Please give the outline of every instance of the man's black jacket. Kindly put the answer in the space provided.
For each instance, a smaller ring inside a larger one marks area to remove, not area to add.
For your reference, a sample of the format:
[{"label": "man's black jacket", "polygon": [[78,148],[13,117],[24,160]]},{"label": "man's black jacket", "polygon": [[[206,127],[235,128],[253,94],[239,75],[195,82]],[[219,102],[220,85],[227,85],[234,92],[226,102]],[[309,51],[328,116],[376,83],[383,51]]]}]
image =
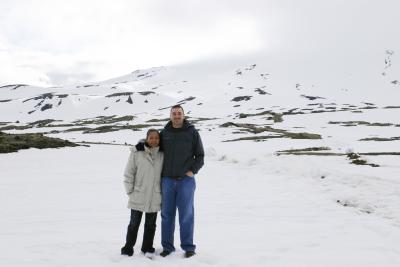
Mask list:
[{"label": "man's black jacket", "polygon": [[[192,171],[195,175],[204,164],[204,151],[201,139],[199,134],[195,127],[185,120],[184,121],[182,128],[173,128],[170,120],[160,134],[161,139],[160,142],[160,148],[164,153],[164,160],[162,172],[162,176],[172,177],[173,178],[184,177],[187,171]],[[137,150],[143,150],[143,145],[139,144],[137,146]]]}]

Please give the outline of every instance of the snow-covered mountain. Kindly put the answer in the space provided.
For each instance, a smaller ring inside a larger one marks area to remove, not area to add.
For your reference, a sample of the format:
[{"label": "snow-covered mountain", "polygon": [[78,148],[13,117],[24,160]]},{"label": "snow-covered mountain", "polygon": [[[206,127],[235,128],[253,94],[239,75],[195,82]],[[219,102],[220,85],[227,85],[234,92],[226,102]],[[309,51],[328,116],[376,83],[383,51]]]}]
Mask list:
[{"label": "snow-covered mountain", "polygon": [[[93,123],[88,122],[101,116],[110,120],[97,121],[95,125],[114,125],[113,130],[126,130],[123,125],[145,125],[139,128],[154,125],[154,121],[162,121],[168,118],[169,107],[178,103],[183,105],[188,116],[198,123],[198,128],[218,133],[226,123],[253,124],[257,127],[267,126],[292,132],[307,132],[321,135],[323,140],[339,149],[338,143],[357,147],[358,139],[376,137],[395,138],[398,125],[400,90],[399,64],[394,61],[395,52],[387,49],[378,56],[351,60],[351,55],[345,58],[324,57],[302,61],[298,56],[294,59],[288,56],[259,54],[242,58],[211,60],[178,66],[153,68],[144,70],[138,70],[126,75],[105,81],[60,87],[44,88],[22,85],[5,85],[0,88],[0,122],[4,125],[2,129],[49,132],[50,126],[53,134],[71,131],[76,134],[93,127]],[[245,137],[249,135],[249,130],[236,134],[235,137]],[[254,132],[250,135],[268,132],[265,128]],[[38,125],[38,120],[55,120],[42,124]],[[350,125],[361,124],[363,127],[342,127]],[[375,123],[384,124],[379,127],[369,127]],[[83,131],[72,130],[78,125]],[[222,141],[229,139],[218,134]],[[383,145],[376,149],[386,150]],[[233,128],[229,133],[238,131]],[[99,137],[97,141],[105,141]],[[345,131],[347,136],[341,136]]]},{"label": "snow-covered mountain", "polygon": [[[212,113],[219,117],[241,113],[247,113],[262,109],[278,112],[285,110],[306,108],[309,103],[337,104],[339,110],[345,103],[361,106],[363,102],[371,102],[376,105],[397,105],[400,88],[399,66],[394,59],[394,50],[382,51],[380,56],[359,59],[355,58],[332,59],[332,57],[302,60],[298,57],[294,58],[265,55],[254,56],[232,60],[211,60],[173,67],[161,67],[135,71],[127,75],[101,82],[60,87],[42,88],[25,85],[5,85],[0,87],[1,120],[33,121],[40,119],[67,119],[86,118],[92,116],[103,116],[129,114],[145,114],[151,116],[157,116],[164,113],[159,111],[175,103],[182,103],[197,116],[207,116]],[[317,97],[313,99],[306,96]]]}]

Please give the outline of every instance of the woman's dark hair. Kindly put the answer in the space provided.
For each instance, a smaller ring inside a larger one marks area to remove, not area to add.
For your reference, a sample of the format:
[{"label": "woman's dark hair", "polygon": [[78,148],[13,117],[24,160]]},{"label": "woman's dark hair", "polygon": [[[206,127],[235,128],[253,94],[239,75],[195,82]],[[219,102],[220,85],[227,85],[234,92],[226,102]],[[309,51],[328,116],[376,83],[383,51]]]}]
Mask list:
[{"label": "woman's dark hair", "polygon": [[157,133],[160,138],[160,134],[158,130],[156,129],[152,129],[154,128],[150,129],[147,131],[146,137],[146,141],[147,139],[151,133]]}]

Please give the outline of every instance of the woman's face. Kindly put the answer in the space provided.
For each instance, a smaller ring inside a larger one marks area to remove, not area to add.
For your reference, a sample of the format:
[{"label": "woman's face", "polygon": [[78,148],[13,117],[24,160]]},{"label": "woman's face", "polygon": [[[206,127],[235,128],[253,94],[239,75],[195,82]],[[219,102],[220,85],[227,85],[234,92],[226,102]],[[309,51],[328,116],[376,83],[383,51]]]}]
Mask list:
[{"label": "woman's face", "polygon": [[160,141],[159,136],[159,134],[155,132],[151,132],[147,138],[146,140],[150,147],[156,147],[158,146]]}]

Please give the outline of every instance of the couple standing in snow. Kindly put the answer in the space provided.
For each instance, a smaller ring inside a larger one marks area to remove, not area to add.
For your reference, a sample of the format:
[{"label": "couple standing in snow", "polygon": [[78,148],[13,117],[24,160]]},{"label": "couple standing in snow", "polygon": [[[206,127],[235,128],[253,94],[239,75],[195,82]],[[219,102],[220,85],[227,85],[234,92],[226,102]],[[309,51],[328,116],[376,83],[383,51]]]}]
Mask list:
[{"label": "couple standing in snow", "polygon": [[145,215],[145,220],[143,240],[141,252],[153,254],[155,250],[153,244],[156,227],[157,212],[161,210],[161,241],[163,249],[160,255],[165,257],[175,251],[174,242],[175,217],[178,208],[179,218],[181,247],[185,252],[185,258],[195,255],[196,246],[193,242],[194,222],[194,193],[196,185],[194,176],[204,164],[204,152],[202,142],[198,131],[185,119],[183,107],[177,104],[170,109],[170,120],[160,133],[154,129],[148,130],[145,143],[139,143],[132,148],[124,174],[124,185],[129,198],[128,206],[131,210],[130,222],[128,226],[125,245],[121,249],[121,255],[132,256],[143,211]]}]

